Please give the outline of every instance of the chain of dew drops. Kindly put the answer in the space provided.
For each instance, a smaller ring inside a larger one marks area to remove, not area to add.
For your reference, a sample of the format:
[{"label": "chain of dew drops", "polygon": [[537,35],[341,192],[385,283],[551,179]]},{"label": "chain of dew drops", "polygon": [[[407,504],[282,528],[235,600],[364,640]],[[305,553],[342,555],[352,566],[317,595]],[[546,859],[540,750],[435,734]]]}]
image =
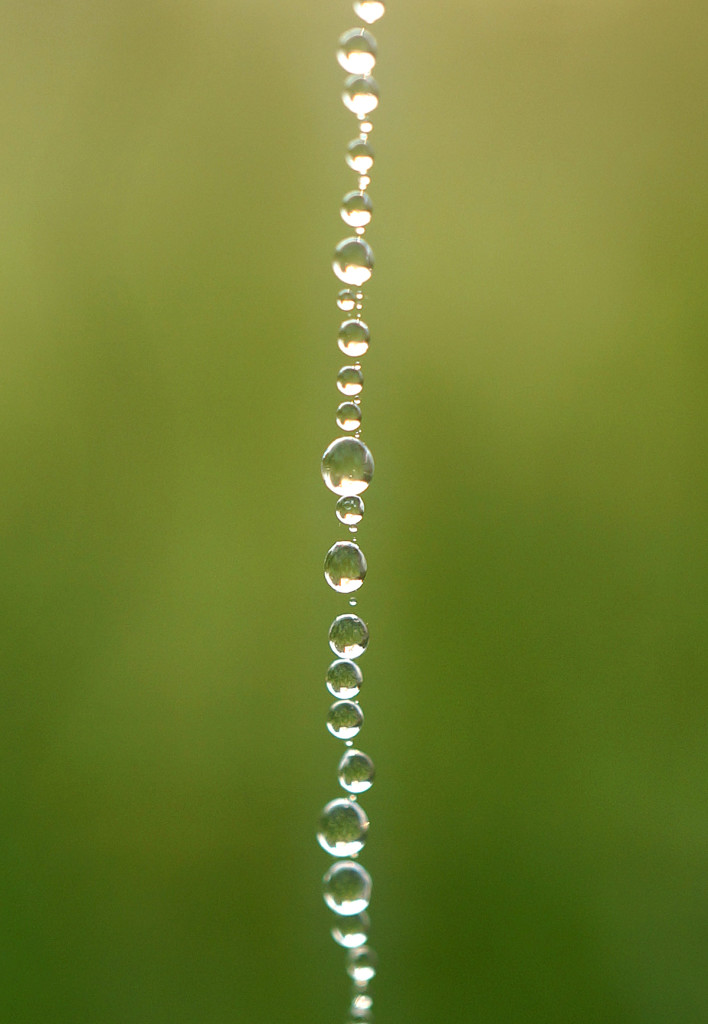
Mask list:
[{"label": "chain of dew drops", "polygon": [[[363,377],[359,359],[369,348],[370,330],[362,318],[364,297],[360,289],[371,277],[374,259],[364,235],[372,216],[372,205],[368,190],[374,155],[368,139],[373,127],[369,117],[378,105],[378,87],[371,74],[376,61],[377,43],[367,28],[353,28],[340,37],[336,59],[348,74],[342,94],[343,103],[358,119],[359,135],[347,146],[346,163],[358,176],[358,187],[344,196],[340,209],[342,220],[355,232],[336,246],[333,264],[334,274],[346,287],[338,293],[337,307],[350,317],[341,321],[337,339],[339,349],[349,361],[337,372],[337,388],[344,399],[336,410],[336,424],[343,433],[330,444],[322,456],[321,470],[325,484],[338,498],[335,511],[338,522],[349,530],[349,538],[335,542],[326,555],[323,571],[328,585],[338,593],[351,595],[362,586],[368,567],[356,537],[365,510],[362,496],[373,476],[375,462],[361,438]],[[357,859],[368,834],[369,821],[357,798],[371,787],[375,769],[369,756],[352,745],[364,721],[358,699],[363,677],[356,660],[367,648],[370,633],[364,621],[352,612],[336,616],[329,629],[329,645],[336,658],[327,669],[326,687],[335,699],[327,714],[327,729],[346,746],[338,766],[338,782],[347,795],[330,801],[321,812],[317,841],[336,860],[323,877],[324,900],[335,916],[331,932],[335,941],[346,950],[346,968],[354,986],[349,1011],[351,1024],[371,1021],[372,1000],[368,986],[376,971],[376,955],[368,944],[371,877]],[[369,26],[385,14],[382,0],[354,0],[354,13]],[[350,597],[349,606],[356,606],[356,598]]]}]

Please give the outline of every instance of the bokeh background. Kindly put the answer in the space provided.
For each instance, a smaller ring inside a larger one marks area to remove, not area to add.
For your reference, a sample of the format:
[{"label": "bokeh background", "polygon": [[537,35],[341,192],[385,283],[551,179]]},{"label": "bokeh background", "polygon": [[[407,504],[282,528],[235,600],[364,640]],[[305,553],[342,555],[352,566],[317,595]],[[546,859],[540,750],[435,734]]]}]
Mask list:
[{"label": "bokeh background", "polygon": [[[707,426],[708,18],[704,0],[413,0],[392,6],[380,25],[372,242],[378,259],[366,309],[374,340],[366,361],[365,435],[378,461],[361,540],[371,568],[359,605],[372,630],[362,700],[367,719],[359,744],[375,758],[380,778],[364,804],[373,822],[364,862],[375,878],[372,939],[383,964],[374,988],[378,1024],[703,1024],[708,1018]],[[338,743],[325,732],[327,627],[344,604],[321,580],[322,557],[339,533],[317,463],[334,435],[337,313],[330,252],[343,235],[338,200],[355,182],[342,157],[355,125],[338,98],[342,74],[332,56],[337,35],[356,23],[347,2],[294,5],[279,0],[2,0],[0,7],[0,340],[2,812],[0,1019],[4,1024],[328,1024],[345,1020],[347,985],[319,888],[328,860],[312,838],[320,806],[334,796]]]}]

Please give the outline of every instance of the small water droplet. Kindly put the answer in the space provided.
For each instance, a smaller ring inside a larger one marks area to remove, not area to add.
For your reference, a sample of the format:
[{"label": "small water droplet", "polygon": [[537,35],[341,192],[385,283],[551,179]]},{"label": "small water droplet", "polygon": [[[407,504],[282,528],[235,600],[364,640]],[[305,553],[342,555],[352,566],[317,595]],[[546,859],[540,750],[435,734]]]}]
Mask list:
[{"label": "small water droplet", "polygon": [[354,981],[359,982],[368,982],[375,976],[378,963],[378,959],[374,951],[369,947],[364,946],[350,950],[347,959],[347,972]]},{"label": "small water droplet", "polygon": [[354,698],[359,692],[363,681],[362,671],[356,663],[347,659],[337,659],[331,663],[327,671],[326,678],[327,688],[332,695],[340,699]]},{"label": "small water droplet", "polygon": [[369,485],[374,473],[374,460],[368,448],[361,440],[351,437],[340,437],[331,443],[323,454],[321,462],[322,477],[327,487],[334,493],[341,495],[354,495],[362,493]]},{"label": "small water droplet", "polygon": [[343,221],[351,227],[360,228],[367,226],[371,222],[373,207],[371,199],[365,192],[359,191],[351,191],[343,197],[340,213]]},{"label": "small water droplet", "polygon": [[349,289],[343,289],[339,291],[337,298],[337,306],[342,310],[348,312],[354,309],[356,304],[355,294]]},{"label": "small water droplet", "polygon": [[351,75],[345,80],[342,98],[345,106],[361,119],[365,118],[379,105],[379,93],[378,86],[374,78],[368,75]]},{"label": "small water droplet", "polygon": [[365,136],[369,134],[373,129],[373,124],[368,121],[362,121],[359,126],[361,134]]},{"label": "small water droplet", "polygon": [[385,4],[380,0],[354,0],[353,7],[355,14],[368,24],[372,24],[379,20],[385,12]]},{"label": "small water droplet", "polygon": [[374,152],[369,142],[362,139],[355,139],[348,144],[345,158],[348,165],[359,174],[364,174],[370,170],[374,161]]},{"label": "small water droplet", "polygon": [[356,237],[344,239],[336,248],[333,263],[333,269],[335,274],[344,284],[360,286],[370,279],[374,263],[374,256],[370,246],[363,239]]},{"label": "small water droplet", "polygon": [[336,857],[350,857],[357,854],[363,849],[369,826],[368,818],[360,805],[346,798],[330,801],[322,811],[317,837],[320,846],[329,854]]},{"label": "small water droplet", "polygon": [[361,175],[359,179],[359,190],[364,190],[368,187],[371,182],[371,178],[367,175]]},{"label": "small water droplet", "polygon": [[349,73],[355,75],[369,75],[373,69],[376,61],[377,45],[375,39],[367,30],[360,28],[350,30],[343,34],[339,40],[337,54],[337,59],[340,65]]},{"label": "small water droplet", "polygon": [[336,702],[331,705],[327,715],[326,724],[329,731],[335,738],[343,740],[350,740],[359,733],[364,719],[363,713],[360,706],[355,702],[346,700]]},{"label": "small water droplet", "polygon": [[346,918],[338,919],[331,929],[332,936],[339,945],[349,949],[360,947],[366,943],[370,927],[369,915],[363,912]]},{"label": "small water droplet", "polygon": [[347,356],[357,358],[366,353],[369,347],[370,339],[370,332],[368,326],[362,321],[358,319],[351,319],[343,322],[340,326],[337,339],[339,349]]},{"label": "small water droplet", "polygon": [[353,402],[346,402],[339,405],[336,416],[336,422],[340,429],[347,431],[353,431],[360,428],[362,419],[362,414],[360,406]]},{"label": "small water droplet", "polygon": [[330,626],[329,635],[330,646],[334,653],[343,658],[350,659],[357,658],[366,650],[369,640],[369,634],[367,626],[361,618],[351,613],[346,613],[337,617]]},{"label": "small water droplet", "polygon": [[367,565],[365,557],[358,545],[351,541],[337,541],[329,550],[325,558],[324,567],[325,578],[330,587],[339,593],[347,594],[358,590],[363,584],[367,571]]},{"label": "small water droplet", "polygon": [[356,607],[358,602],[355,598],[351,598],[348,603],[352,607]]},{"label": "small water droplet", "polygon": [[341,394],[352,397],[360,394],[363,388],[363,375],[360,367],[349,365],[341,368],[337,375],[337,387]]},{"label": "small water droplet", "polygon": [[366,993],[359,993],[354,996],[351,1006],[351,1013],[354,1020],[354,1024],[361,1024],[362,1021],[371,1021],[371,1011],[373,1004],[372,997]]},{"label": "small water droplet", "polygon": [[323,877],[324,895],[325,902],[336,913],[343,916],[351,916],[359,914],[367,908],[370,902],[372,885],[368,872],[360,865],[351,861],[341,861],[334,864]]},{"label": "small water droplet", "polygon": [[337,502],[335,510],[338,520],[345,525],[351,526],[358,523],[362,520],[364,514],[365,508],[363,499],[358,495],[349,495],[340,498]]},{"label": "small water droplet", "polygon": [[372,760],[360,750],[350,749],[341,758],[338,768],[338,778],[341,786],[348,792],[354,794],[360,794],[371,788],[375,774],[375,768]]}]

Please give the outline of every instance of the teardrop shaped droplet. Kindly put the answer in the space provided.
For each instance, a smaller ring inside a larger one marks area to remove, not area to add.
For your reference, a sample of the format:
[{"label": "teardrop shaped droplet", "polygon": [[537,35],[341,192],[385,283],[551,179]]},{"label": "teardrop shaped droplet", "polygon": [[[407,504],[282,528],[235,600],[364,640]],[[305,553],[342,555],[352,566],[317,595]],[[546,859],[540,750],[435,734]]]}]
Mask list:
[{"label": "teardrop shaped droplet", "polygon": [[327,670],[326,681],[327,688],[332,695],[340,699],[348,699],[354,697],[359,693],[363,680],[362,671],[356,663],[347,659],[339,659],[332,662]]},{"label": "teardrop shaped droplet", "polygon": [[351,857],[357,854],[363,849],[369,826],[369,820],[359,804],[345,798],[339,798],[328,803],[322,811],[317,836],[318,842],[325,851],[334,857]]},{"label": "teardrop shaped droplet", "polygon": [[361,427],[362,419],[362,414],[360,406],[353,402],[346,402],[339,405],[336,414],[336,422],[340,429],[347,431],[353,431],[357,430]]},{"label": "teardrop shaped droplet", "polygon": [[353,7],[355,14],[368,24],[372,24],[379,20],[385,12],[385,4],[380,0],[354,0]]},{"label": "teardrop shaped droplet", "polygon": [[328,906],[336,913],[343,916],[350,916],[359,914],[367,908],[370,902],[372,885],[368,872],[358,863],[351,861],[341,861],[334,864],[326,873],[323,878],[324,898]]},{"label": "teardrop shaped droplet", "polygon": [[347,972],[354,981],[359,982],[368,982],[375,976],[378,963],[378,959],[375,953],[370,947],[364,946],[350,950],[347,959]]},{"label": "teardrop shaped droplet", "polygon": [[336,381],[337,387],[341,394],[352,397],[360,394],[363,388],[363,374],[359,366],[343,366],[338,373]]},{"label": "teardrop shaped droplet", "polygon": [[325,557],[324,568],[325,578],[330,587],[339,593],[352,593],[362,587],[367,571],[367,563],[364,555],[358,545],[350,541],[338,541],[330,549]]},{"label": "teardrop shaped droplet", "polygon": [[343,283],[359,287],[370,279],[374,263],[374,257],[371,248],[366,241],[357,237],[351,237],[340,242],[335,251],[333,266],[334,273]]},{"label": "teardrop shaped droplet", "polygon": [[369,485],[374,473],[374,460],[368,448],[360,439],[351,437],[341,437],[334,440],[323,453],[321,464],[322,477],[327,487],[334,493],[341,495],[353,495],[362,493]]},{"label": "teardrop shaped droplet", "polygon": [[345,106],[358,117],[362,119],[369,115],[379,104],[379,93],[378,86],[374,78],[368,75],[351,75],[345,80],[342,98]]},{"label": "teardrop shaped droplet", "polygon": [[357,948],[365,944],[369,933],[370,923],[368,914],[363,912],[349,917],[337,920],[331,930],[332,937],[341,946],[347,948]]},{"label": "teardrop shaped droplet", "polygon": [[355,75],[369,75],[375,66],[377,49],[376,39],[365,29],[357,28],[348,31],[341,36],[338,43],[337,58],[340,65],[349,73]]},{"label": "teardrop shaped droplet", "polygon": [[336,515],[339,521],[348,526],[354,526],[362,520],[365,509],[363,499],[358,495],[343,496],[338,500],[335,509]]},{"label": "teardrop shaped droplet", "polygon": [[368,225],[372,218],[373,205],[370,197],[366,192],[358,191],[351,191],[343,197],[340,214],[344,222],[351,227],[359,229]]},{"label": "teardrop shaped droplet", "polygon": [[357,703],[347,700],[341,700],[331,705],[327,715],[326,724],[329,731],[335,738],[347,741],[357,735],[361,728],[364,718],[361,708]]},{"label": "teardrop shaped droplet", "polygon": [[370,332],[368,327],[363,321],[356,319],[344,321],[340,326],[337,339],[339,349],[346,355],[352,358],[357,358],[364,354],[368,351],[370,340]]},{"label": "teardrop shaped droplet", "polygon": [[367,648],[369,641],[369,631],[363,620],[359,616],[347,613],[336,617],[330,627],[329,634],[329,643],[333,652],[342,658],[351,659],[359,657]]},{"label": "teardrop shaped droplet", "polygon": [[359,174],[366,174],[372,167],[374,160],[374,152],[369,142],[362,139],[355,139],[348,144],[346,155],[345,159],[348,165]]},{"label": "teardrop shaped droplet", "polygon": [[360,794],[370,789],[373,783],[375,772],[373,761],[361,751],[352,748],[346,751],[340,761],[338,768],[338,778],[341,786],[348,792],[354,794]]}]

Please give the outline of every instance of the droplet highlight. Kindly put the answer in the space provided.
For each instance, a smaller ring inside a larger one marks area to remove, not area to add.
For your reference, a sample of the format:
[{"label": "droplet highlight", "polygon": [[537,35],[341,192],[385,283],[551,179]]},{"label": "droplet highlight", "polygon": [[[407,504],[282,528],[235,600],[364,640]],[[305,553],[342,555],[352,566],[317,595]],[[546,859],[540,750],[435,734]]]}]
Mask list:
[{"label": "droplet highlight", "polygon": [[369,827],[369,820],[359,804],[345,798],[340,798],[329,802],[322,811],[317,837],[320,846],[329,854],[336,857],[351,857],[357,854],[363,849]]},{"label": "droplet highlight", "polygon": [[353,7],[355,14],[368,24],[372,24],[379,20],[385,12],[385,4],[380,0],[354,0]]},{"label": "droplet highlight", "polygon": [[359,287],[371,278],[374,262],[373,252],[366,241],[357,237],[352,237],[341,241],[336,248],[333,263],[333,269],[336,276],[345,284]]},{"label": "droplet highlight", "polygon": [[337,60],[344,70],[353,75],[369,75],[376,64],[377,43],[373,36],[365,29],[358,28],[350,30],[343,34],[339,40],[337,52]]},{"label": "droplet highlight", "polygon": [[368,75],[352,75],[345,80],[342,98],[345,106],[358,117],[362,119],[368,116],[379,104],[379,93],[378,86],[374,78]]},{"label": "droplet highlight", "polygon": [[334,440],[323,453],[321,464],[321,473],[326,486],[334,493],[342,496],[361,494],[369,485],[374,475],[374,460],[368,448],[360,439],[351,437],[342,437]]},{"label": "droplet highlight", "polygon": [[364,720],[362,709],[358,704],[352,701],[344,700],[333,703],[328,712],[326,720],[327,729],[335,738],[346,741],[351,739],[359,733]]},{"label": "droplet highlight", "polygon": [[372,883],[368,872],[360,865],[352,861],[342,861],[334,864],[326,873],[323,878],[324,899],[327,905],[336,913],[343,916],[349,916],[356,915],[367,909],[371,896]]},{"label": "droplet highlight", "polygon": [[373,761],[363,752],[353,748],[346,751],[340,761],[338,768],[338,777],[340,784],[347,792],[357,795],[370,789],[373,783],[375,772]]}]

